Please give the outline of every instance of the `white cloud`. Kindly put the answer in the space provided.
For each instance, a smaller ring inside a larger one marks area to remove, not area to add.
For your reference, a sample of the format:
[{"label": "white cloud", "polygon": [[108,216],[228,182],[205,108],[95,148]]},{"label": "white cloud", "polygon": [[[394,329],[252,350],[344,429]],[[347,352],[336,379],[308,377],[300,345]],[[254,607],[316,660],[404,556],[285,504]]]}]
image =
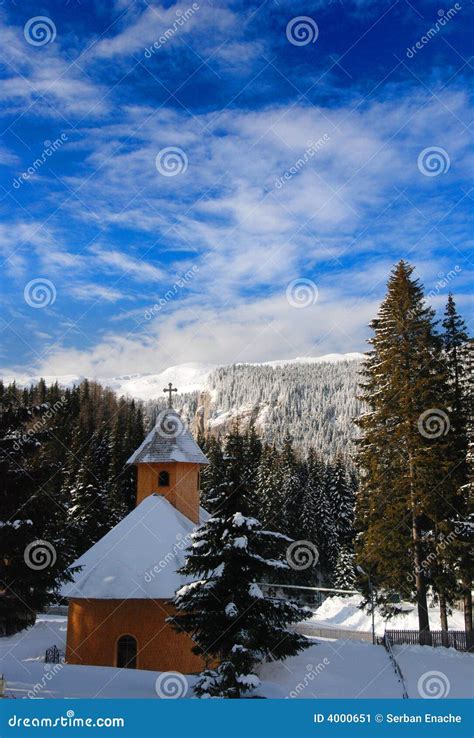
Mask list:
[{"label": "white cloud", "polygon": [[0,82],[0,95],[6,112],[13,114],[33,113],[47,117],[54,117],[68,123],[67,116],[82,116],[89,113],[96,118],[107,110],[108,103],[105,95],[106,89],[92,80],[81,68],[80,64],[76,64],[62,52],[60,44],[61,36],[57,36],[55,41],[39,48],[28,44],[25,39],[22,27],[9,25],[0,14],[0,31],[2,38],[2,60],[4,75]]},{"label": "white cloud", "polygon": [[141,258],[134,258],[120,251],[112,249],[107,249],[96,246],[91,249],[94,254],[97,263],[106,267],[112,272],[120,274],[121,278],[125,277],[134,279],[141,282],[152,282],[163,281],[165,275],[164,271]]},{"label": "white cloud", "polygon": [[320,300],[312,307],[299,309],[290,306],[283,291],[273,297],[225,307],[218,311],[200,304],[179,308],[175,312],[159,314],[154,320],[143,324],[141,333],[128,335],[110,334],[89,352],[63,348],[49,355],[35,371],[49,375],[76,373],[88,376],[110,376],[137,371],[137,366],[141,372],[155,372],[172,365],[193,361],[224,363],[294,357],[300,355],[315,355],[338,350],[351,351],[360,349],[366,330],[365,325],[376,309],[376,301],[363,304],[356,312],[351,308],[352,302],[340,294],[322,290]]},{"label": "white cloud", "polygon": [[[182,54],[189,48],[194,55],[199,54],[203,62],[210,54],[215,60],[229,63],[251,61],[261,50],[263,46],[261,42],[249,43],[244,40],[236,41],[235,36],[243,33],[242,17],[235,13],[225,3],[221,4],[204,0],[196,2],[183,0],[166,7],[162,4],[154,2],[146,3],[143,9],[136,3],[129,6],[114,28],[115,34],[99,40],[91,49],[88,58],[121,60],[131,56],[146,62],[145,51],[156,43],[161,45],[152,49],[152,58],[163,56],[173,49],[179,49]],[[208,32],[212,27],[212,35]],[[242,71],[241,65],[238,71]]]},{"label": "white cloud", "polygon": [[89,302],[98,300],[101,301],[114,303],[120,300],[126,299],[127,295],[117,289],[108,288],[98,284],[90,283],[83,283],[81,284],[77,284],[71,287],[70,294],[74,297],[80,300]]},{"label": "white cloud", "polygon": [[[132,106],[115,122],[87,129],[88,154],[66,181],[86,206],[80,209],[72,197],[69,212],[73,224],[134,231],[129,240],[134,246],[99,243],[78,256],[65,245],[67,239],[23,223],[14,234],[32,247],[41,264],[71,280],[70,293],[74,298],[113,302],[137,300],[132,310],[116,313],[116,320],[135,319],[165,291],[186,263],[196,263],[200,269],[190,284],[151,321],[145,320],[129,334],[115,330],[98,341],[96,333],[89,336],[95,347],[85,351],[63,347],[49,354],[36,371],[46,374],[79,373],[98,377],[134,371],[153,371],[191,360],[216,362],[251,361],[360,349],[392,263],[405,256],[419,264],[425,278],[432,283],[437,269],[450,267],[440,255],[438,220],[452,206],[447,184],[463,183],[467,173],[467,137],[459,132],[459,119],[470,120],[470,108],[464,95],[445,92],[442,107],[428,95],[395,88],[385,101],[352,107],[350,102],[333,109],[308,106],[273,106],[257,113],[236,109],[190,116],[185,111]],[[445,147],[453,161],[449,180],[424,178],[416,166],[419,150],[433,143]],[[284,294],[289,280],[309,275],[319,283],[320,299],[313,309],[297,310],[289,307]],[[186,153],[189,161],[187,173],[169,178],[160,176],[155,165],[156,154],[165,146],[180,146]],[[8,224],[0,228],[0,246],[8,255],[10,268],[19,273],[27,265],[25,250],[13,248]],[[137,35],[117,34],[115,46],[102,46],[104,58],[127,53],[138,43]],[[327,142],[278,188],[276,179],[291,171],[309,144],[327,134]],[[130,282],[153,286],[147,306],[139,308],[143,295],[132,294]],[[161,258],[172,250],[176,261],[164,268]],[[97,284],[100,274],[112,283],[110,287]]]}]

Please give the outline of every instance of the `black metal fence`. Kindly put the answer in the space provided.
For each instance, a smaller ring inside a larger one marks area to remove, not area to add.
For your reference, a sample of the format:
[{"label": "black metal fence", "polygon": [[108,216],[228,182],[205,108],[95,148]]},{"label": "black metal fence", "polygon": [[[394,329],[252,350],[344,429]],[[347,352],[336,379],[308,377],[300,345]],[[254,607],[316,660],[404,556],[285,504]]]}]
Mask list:
[{"label": "black metal fence", "polygon": [[466,632],[462,631],[440,631],[421,632],[417,630],[387,630],[386,634],[389,638],[392,645],[427,645],[435,647],[451,647],[461,651],[468,651]]},{"label": "black metal fence", "polygon": [[44,663],[60,663],[64,658],[64,653],[61,651],[55,645],[45,650],[45,658]]}]

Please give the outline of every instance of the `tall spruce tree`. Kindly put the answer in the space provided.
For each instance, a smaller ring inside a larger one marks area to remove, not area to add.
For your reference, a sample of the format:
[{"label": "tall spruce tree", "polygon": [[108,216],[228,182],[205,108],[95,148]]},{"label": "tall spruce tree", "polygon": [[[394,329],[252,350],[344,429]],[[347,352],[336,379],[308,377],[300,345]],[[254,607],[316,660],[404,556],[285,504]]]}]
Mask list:
[{"label": "tall spruce tree", "polygon": [[442,337],[444,347],[447,357],[450,379],[450,396],[453,408],[452,416],[463,427],[466,423],[466,403],[464,379],[466,373],[465,362],[465,353],[469,340],[466,324],[457,311],[453,296],[450,292],[448,299],[442,324],[444,329]]},{"label": "tall spruce tree", "polygon": [[314,470],[318,462],[317,461],[314,451],[310,450],[308,454],[308,458],[305,467],[304,484],[303,489],[301,506],[299,510],[299,521],[298,525],[299,531],[299,538],[313,542],[315,545],[318,537],[318,519],[316,503],[317,493],[317,488],[320,480]]},{"label": "tall spruce tree", "polygon": [[325,473],[325,486],[326,494],[328,498],[337,534],[338,544],[340,547],[350,545],[352,541],[353,534],[354,514],[355,499],[352,486],[348,477],[346,467],[341,456],[338,455],[333,464],[328,464]]},{"label": "tall spruce tree", "polygon": [[347,547],[342,547],[339,551],[338,557],[334,573],[333,583],[335,588],[346,590],[354,590],[355,588],[357,577],[355,565],[355,556],[353,551]]},{"label": "tall spruce tree", "polygon": [[259,511],[259,517],[265,526],[278,531],[283,532],[285,528],[282,518],[281,512],[283,505],[283,487],[280,463],[280,454],[274,445],[268,445],[264,447],[257,472],[255,494]]},{"label": "tall spruce tree", "polygon": [[212,436],[206,438],[205,453],[209,461],[209,465],[203,467],[201,474],[201,504],[207,511],[212,512],[212,501],[217,499],[218,490],[224,482],[224,456],[222,447],[218,439]]},{"label": "tall spruce tree", "polygon": [[336,561],[338,545],[335,522],[326,492],[324,479],[325,471],[324,464],[320,461],[315,452],[311,448],[306,461],[306,477],[300,514],[300,538],[308,540],[315,545],[318,551],[318,562],[316,567],[310,572],[317,573],[320,583],[330,584],[332,579],[332,573]]},{"label": "tall spruce tree", "polygon": [[319,556],[319,565],[323,576],[327,584],[332,584],[339,548],[337,530],[329,500],[323,483],[316,483],[314,488],[315,492],[314,506],[317,523],[317,535],[316,539]]},{"label": "tall spruce tree", "polygon": [[258,470],[262,453],[262,443],[260,438],[257,433],[253,424],[247,429],[244,438],[244,446],[245,462],[243,470],[243,481],[249,512],[256,515],[260,514],[255,493],[257,481]]},{"label": "tall spruce tree", "polygon": [[[36,614],[55,601],[60,584],[72,577],[65,570],[70,560],[69,541],[63,535],[63,511],[61,506],[49,492],[48,487],[55,473],[55,467],[41,453],[50,440],[45,414],[49,411],[49,404],[43,401],[40,405],[29,405],[28,393],[18,393],[14,386],[5,389],[0,381],[0,507],[1,511],[0,530],[0,634],[11,634],[35,622]],[[42,464],[36,463],[42,457]]]},{"label": "tall spruce tree", "polygon": [[298,536],[298,527],[299,513],[302,503],[304,484],[303,475],[301,465],[298,461],[291,436],[288,434],[284,440],[280,458],[280,471],[282,488],[281,492],[283,503],[280,513],[283,529],[286,534],[292,537]]},{"label": "tall spruce tree", "polygon": [[[466,483],[461,490],[465,502],[462,515],[458,515],[458,519],[455,528],[457,544],[458,566],[460,573],[464,606],[464,616],[468,650],[474,651],[473,615],[472,600],[473,562],[474,526],[474,399],[472,393],[469,402],[468,429],[467,472]],[[469,362],[471,374],[470,383],[474,382],[474,342],[469,342],[472,353]]]},{"label": "tall spruce tree", "polygon": [[450,442],[449,406],[446,400],[447,375],[441,352],[441,342],[435,332],[434,311],[425,306],[422,285],[412,277],[413,267],[401,260],[391,273],[386,296],[382,303],[378,316],[371,324],[374,334],[362,372],[361,397],[369,410],[357,421],[362,431],[358,459],[362,471],[361,488],[358,496],[359,524],[362,530],[360,555],[363,563],[388,588],[410,595],[413,586],[417,604],[421,642],[430,642],[427,600],[428,574],[424,564],[430,548],[424,544],[424,532],[448,517],[453,495],[450,479],[450,462],[444,454]]},{"label": "tall spruce tree", "polygon": [[442,337],[448,373],[448,400],[450,405],[451,435],[451,443],[448,450],[452,468],[451,476],[458,493],[453,503],[454,507],[450,520],[442,526],[436,548],[435,575],[442,583],[438,585],[442,631],[447,634],[447,605],[453,603],[460,594],[456,585],[458,576],[461,582],[461,592],[464,603],[465,626],[468,638],[472,643],[472,561],[469,551],[472,542],[464,535],[458,535],[459,524],[468,517],[472,510],[472,497],[468,492],[469,463],[468,454],[470,429],[469,424],[473,385],[472,367],[469,373],[469,357],[472,347],[465,322],[459,314],[452,294],[449,294],[444,316]]},{"label": "tall spruce tree", "polygon": [[73,485],[69,492],[70,498],[70,505],[68,511],[68,525],[75,542],[75,552],[78,557],[104,535],[112,526],[114,522],[111,517],[106,488],[100,478],[96,475],[93,463],[93,453],[89,452],[84,456],[73,481]]},{"label": "tall spruce tree", "polygon": [[117,523],[125,514],[133,508],[135,502],[136,488],[136,469],[133,465],[127,466],[126,461],[143,440],[144,436],[144,427],[141,407],[136,407],[134,400],[129,402],[122,398],[121,399],[113,420],[109,424],[113,425],[110,437],[110,455],[109,459],[107,488],[113,513],[113,524]]},{"label": "tall spruce tree", "polygon": [[309,644],[305,638],[287,629],[287,625],[307,618],[307,611],[287,599],[270,597],[259,586],[259,582],[278,582],[281,573],[289,568],[284,556],[291,539],[278,533],[263,529],[259,521],[243,512],[246,504],[235,473],[235,460],[230,459],[226,483],[219,488],[217,498],[213,501],[214,515],[195,532],[189,556],[180,573],[194,580],[177,591],[174,604],[178,611],[172,622],[178,631],[186,631],[195,641],[194,652],[204,657],[208,662],[217,661],[217,666],[205,670],[197,681],[195,692],[200,697],[240,698],[258,686],[260,682],[254,668],[266,658],[283,659],[304,649]]}]

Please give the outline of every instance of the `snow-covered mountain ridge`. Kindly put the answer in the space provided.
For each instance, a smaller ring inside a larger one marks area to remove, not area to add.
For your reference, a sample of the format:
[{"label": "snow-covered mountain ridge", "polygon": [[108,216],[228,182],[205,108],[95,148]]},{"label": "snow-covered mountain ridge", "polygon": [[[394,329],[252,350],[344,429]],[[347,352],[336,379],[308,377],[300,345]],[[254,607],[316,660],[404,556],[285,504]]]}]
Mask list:
[{"label": "snow-covered mountain ridge", "polygon": [[[136,373],[113,377],[87,377],[96,381],[100,384],[108,387],[121,395],[127,395],[139,400],[157,400],[163,397],[163,387],[171,381],[181,394],[206,390],[210,374],[224,365],[201,362],[191,362],[170,367],[161,372],[154,374],[146,374]],[[280,360],[256,363],[240,364],[238,366],[259,366],[280,367],[292,364],[335,363],[346,361],[360,360],[364,354],[354,353],[340,354],[335,353],[317,357],[298,357],[294,359]],[[62,386],[71,387],[78,384],[86,377],[81,375],[69,374],[65,375],[52,375],[42,376],[48,385],[56,381]],[[40,379],[39,375],[10,375],[1,377],[5,384],[15,381],[18,385],[25,386],[35,383]]]},{"label": "snow-covered mountain ridge", "polygon": [[[348,455],[354,450],[352,442],[358,431],[352,419],[360,413],[360,402],[356,399],[361,355],[326,356],[315,360],[303,358],[290,362],[270,362],[258,364],[239,364],[215,368],[208,376],[204,387],[199,391],[184,393],[175,398],[174,406],[181,410],[195,433],[200,431],[223,437],[237,421],[242,431],[252,424],[265,440],[280,444],[289,433],[297,447],[304,452],[313,446],[320,454],[332,456],[337,452]],[[164,406],[164,398],[148,402],[146,406],[151,420]]]},{"label": "snow-covered mountain ridge", "polygon": [[[251,424],[266,441],[280,443],[289,434],[293,437],[295,446],[305,453],[311,446],[324,456],[332,456],[337,452],[347,455],[353,451],[352,441],[357,431],[352,419],[360,413],[360,403],[356,400],[359,368],[363,354],[351,353],[253,363],[243,363],[224,366],[201,362],[192,362],[170,367],[156,374],[129,374],[116,377],[88,377],[120,394],[144,401],[148,424],[153,423],[158,412],[165,407],[166,399],[162,389],[170,382],[180,391],[174,398],[175,409],[181,411],[194,432],[205,431],[221,437],[238,421],[242,431]],[[57,380],[60,385],[69,387],[79,384],[85,377],[71,375],[43,377],[48,385]],[[14,381],[23,386],[39,381],[37,376],[3,377],[4,382]]]}]

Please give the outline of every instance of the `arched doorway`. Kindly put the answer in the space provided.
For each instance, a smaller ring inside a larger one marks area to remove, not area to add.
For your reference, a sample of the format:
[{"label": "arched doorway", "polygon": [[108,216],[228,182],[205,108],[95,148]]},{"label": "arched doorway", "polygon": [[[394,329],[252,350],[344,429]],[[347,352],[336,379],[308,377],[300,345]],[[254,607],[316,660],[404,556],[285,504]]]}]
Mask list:
[{"label": "arched doorway", "polygon": [[119,638],[117,642],[116,665],[120,668],[137,668],[137,641],[132,635],[124,635]]}]

